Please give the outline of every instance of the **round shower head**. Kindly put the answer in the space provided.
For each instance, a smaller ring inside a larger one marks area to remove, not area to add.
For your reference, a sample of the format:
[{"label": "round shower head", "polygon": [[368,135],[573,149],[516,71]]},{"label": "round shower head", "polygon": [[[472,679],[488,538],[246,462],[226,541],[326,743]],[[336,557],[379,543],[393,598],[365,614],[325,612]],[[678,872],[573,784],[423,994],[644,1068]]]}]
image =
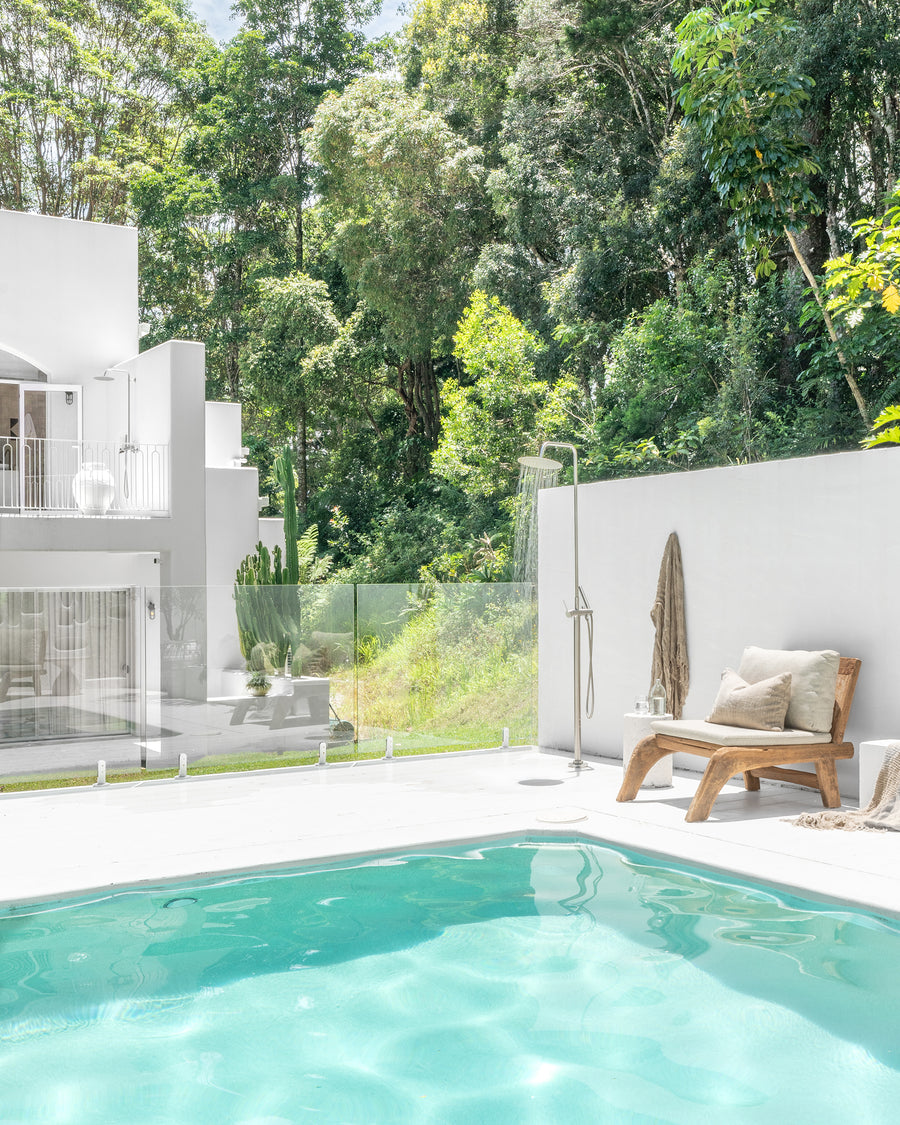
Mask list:
[{"label": "round shower head", "polygon": [[562,464],[554,459],[540,456],[523,456],[518,458],[518,462],[523,468],[528,469],[546,471],[560,471],[562,468]]}]

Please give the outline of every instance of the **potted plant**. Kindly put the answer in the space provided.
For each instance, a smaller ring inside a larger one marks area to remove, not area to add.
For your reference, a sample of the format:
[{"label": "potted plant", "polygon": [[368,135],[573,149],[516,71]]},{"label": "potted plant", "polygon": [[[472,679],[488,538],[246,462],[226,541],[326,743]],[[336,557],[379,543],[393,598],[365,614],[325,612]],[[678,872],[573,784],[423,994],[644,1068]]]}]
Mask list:
[{"label": "potted plant", "polygon": [[247,687],[251,694],[257,696],[264,696],[268,693],[271,686],[271,682],[263,670],[253,670],[247,681]]}]

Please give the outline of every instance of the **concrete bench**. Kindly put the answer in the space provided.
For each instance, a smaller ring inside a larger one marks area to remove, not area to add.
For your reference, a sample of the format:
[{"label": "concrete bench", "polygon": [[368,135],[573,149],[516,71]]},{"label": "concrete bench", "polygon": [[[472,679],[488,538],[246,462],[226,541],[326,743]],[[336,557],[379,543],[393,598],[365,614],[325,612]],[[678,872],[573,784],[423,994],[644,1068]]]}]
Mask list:
[{"label": "concrete bench", "polygon": [[268,728],[275,730],[283,728],[289,718],[303,714],[307,711],[312,722],[321,725],[329,723],[330,703],[330,681],[324,678],[303,676],[292,678],[290,691],[259,696],[249,695],[238,700],[230,719],[230,725],[241,725],[251,711],[268,713]]}]

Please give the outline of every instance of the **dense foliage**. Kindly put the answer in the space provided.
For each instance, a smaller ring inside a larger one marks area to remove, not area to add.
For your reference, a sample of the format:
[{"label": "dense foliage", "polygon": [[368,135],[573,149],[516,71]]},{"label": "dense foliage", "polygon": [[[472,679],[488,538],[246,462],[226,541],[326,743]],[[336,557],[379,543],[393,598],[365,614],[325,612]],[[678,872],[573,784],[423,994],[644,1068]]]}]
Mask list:
[{"label": "dense foliage", "polygon": [[145,346],[175,335],[206,342],[209,395],[243,402],[251,458],[260,468],[262,489],[281,503],[273,452],[289,442],[296,458],[300,533],[314,526],[339,578],[361,581],[506,577],[517,455],[548,439],[577,442],[587,479],[778,457],[896,441],[900,387],[900,196],[900,0],[721,0],[709,6],[658,0],[417,0],[398,36],[373,44],[361,32],[376,6],[363,0],[240,0],[241,32],[217,47],[179,0],[0,0],[0,206],[140,225],[142,318],[152,325]]}]

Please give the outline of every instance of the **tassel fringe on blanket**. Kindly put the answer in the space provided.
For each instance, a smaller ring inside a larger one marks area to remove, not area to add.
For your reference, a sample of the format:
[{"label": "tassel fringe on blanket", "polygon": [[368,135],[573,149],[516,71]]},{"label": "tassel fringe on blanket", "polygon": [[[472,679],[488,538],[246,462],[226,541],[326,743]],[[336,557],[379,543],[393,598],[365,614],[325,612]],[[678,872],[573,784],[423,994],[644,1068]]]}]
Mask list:
[{"label": "tassel fringe on blanket", "polygon": [[894,742],[886,749],[883,763],[877,779],[872,799],[865,809],[855,810],[842,809],[803,814],[793,821],[794,825],[821,830],[838,829],[850,831],[883,830],[900,831],[900,742]]}]

